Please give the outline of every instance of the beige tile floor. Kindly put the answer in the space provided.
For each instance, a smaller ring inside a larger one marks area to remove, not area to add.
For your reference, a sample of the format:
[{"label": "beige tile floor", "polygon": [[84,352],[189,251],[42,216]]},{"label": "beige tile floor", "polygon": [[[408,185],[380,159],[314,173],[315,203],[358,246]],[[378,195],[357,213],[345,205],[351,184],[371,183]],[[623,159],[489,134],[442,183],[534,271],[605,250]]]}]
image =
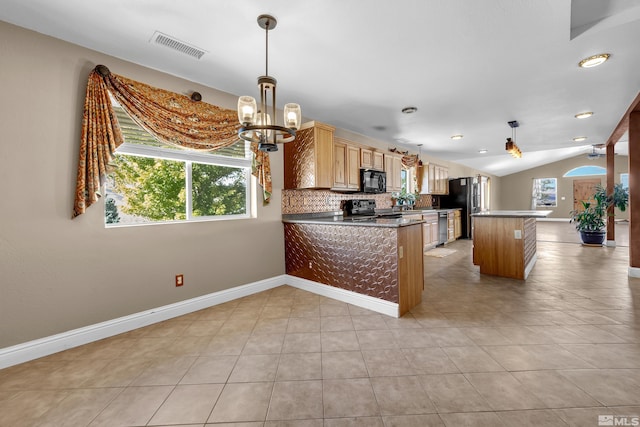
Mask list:
[{"label": "beige tile floor", "polygon": [[481,276],[471,262],[470,241],[457,241],[448,246],[457,252],[445,258],[425,257],[426,285],[422,304],[400,320],[285,286],[0,371],[0,426],[166,426],[285,427],[564,426],[598,426],[598,415],[632,416],[640,414],[640,304],[640,280],[627,278],[628,248],[589,248],[573,243],[539,242],[539,260],[526,282]]}]

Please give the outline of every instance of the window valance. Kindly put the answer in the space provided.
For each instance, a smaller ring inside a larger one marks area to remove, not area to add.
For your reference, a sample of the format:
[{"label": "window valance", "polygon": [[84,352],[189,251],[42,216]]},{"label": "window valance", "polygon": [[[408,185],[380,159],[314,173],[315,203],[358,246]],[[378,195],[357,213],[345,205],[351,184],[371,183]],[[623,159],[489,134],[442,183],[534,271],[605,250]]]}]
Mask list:
[{"label": "window valance", "polygon": [[[180,146],[187,149],[210,151],[229,146],[238,141],[237,131],[240,126],[237,119],[235,110],[224,109],[204,102],[197,102],[184,95],[157,88],[111,73],[105,65],[98,65],[89,75],[84,107],[73,217],[80,215],[101,196],[101,189],[113,156],[117,149],[124,141],[109,95],[113,96],[122,107],[137,123],[163,143]],[[272,192],[270,166],[268,154],[258,150],[256,144],[250,148],[254,154],[253,171],[263,189],[263,200],[267,204]]]}]

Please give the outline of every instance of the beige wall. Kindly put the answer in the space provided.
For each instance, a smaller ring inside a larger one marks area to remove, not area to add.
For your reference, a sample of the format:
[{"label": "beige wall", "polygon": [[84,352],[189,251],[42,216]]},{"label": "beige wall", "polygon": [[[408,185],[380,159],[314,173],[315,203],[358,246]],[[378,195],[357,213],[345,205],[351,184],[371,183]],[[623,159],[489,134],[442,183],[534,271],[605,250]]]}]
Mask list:
[{"label": "beige wall", "polygon": [[[284,249],[281,219],[282,151],[271,154],[274,190],[272,203],[264,208],[259,200],[256,219],[104,229],[103,202],[90,207],[86,214],[71,220],[84,96],[88,73],[96,64],[105,64],[115,73],[183,94],[198,90],[205,102],[235,109],[236,97],[171,76],[7,24],[0,21],[0,195],[0,348],[240,285],[284,274]],[[185,285],[179,289],[174,286],[174,276],[184,274]]]},{"label": "beige wall", "polygon": [[[531,209],[531,201],[532,179],[537,178],[558,178],[558,207],[542,208],[554,211],[548,218],[569,218],[569,213],[573,208],[573,179],[595,178],[596,177],[587,177],[563,178],[564,174],[574,168],[582,166],[600,166],[606,168],[606,161],[604,157],[592,160],[588,159],[584,153],[583,155],[563,160],[502,177],[502,183],[499,195],[501,202],[502,209],[511,210]],[[628,172],[628,156],[615,156],[615,183],[619,182],[621,173]],[[628,210],[623,213],[616,211],[616,217],[622,219],[628,219]],[[600,176],[602,184],[606,186],[606,176]]]}]

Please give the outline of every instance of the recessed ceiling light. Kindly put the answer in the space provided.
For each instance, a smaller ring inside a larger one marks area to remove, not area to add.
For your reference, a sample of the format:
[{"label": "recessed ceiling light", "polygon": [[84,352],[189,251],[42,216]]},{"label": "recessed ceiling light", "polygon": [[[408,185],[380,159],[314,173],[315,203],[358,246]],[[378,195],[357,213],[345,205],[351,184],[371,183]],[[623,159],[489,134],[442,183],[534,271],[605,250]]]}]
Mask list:
[{"label": "recessed ceiling light", "polygon": [[477,152],[480,154],[485,154],[489,151],[486,149],[481,149]]},{"label": "recessed ceiling light", "polygon": [[602,54],[594,55],[584,59],[579,62],[579,66],[583,68],[589,68],[594,67],[600,65],[606,61],[610,56],[610,54],[606,53]]},{"label": "recessed ceiling light", "polygon": [[583,112],[575,115],[574,117],[578,119],[582,119],[590,117],[595,113],[591,112]]},{"label": "recessed ceiling light", "polygon": [[580,142],[585,140],[588,138],[585,136],[578,136],[580,137],[575,137],[574,136],[573,141],[578,142]]},{"label": "recessed ceiling light", "polygon": [[417,107],[415,107],[409,106],[411,107],[406,107],[401,110],[402,113],[407,114],[411,114],[417,112]]},{"label": "recessed ceiling light", "polygon": [[458,134],[456,135],[451,136],[451,139],[456,140],[462,139],[464,135]]}]

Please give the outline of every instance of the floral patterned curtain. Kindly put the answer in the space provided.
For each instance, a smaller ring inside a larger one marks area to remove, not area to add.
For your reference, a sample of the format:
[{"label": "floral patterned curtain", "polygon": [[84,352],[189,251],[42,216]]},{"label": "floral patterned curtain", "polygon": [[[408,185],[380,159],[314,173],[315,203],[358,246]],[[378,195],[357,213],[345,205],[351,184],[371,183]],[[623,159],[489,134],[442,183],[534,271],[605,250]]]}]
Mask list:
[{"label": "floral patterned curtain", "polygon": [[[161,142],[195,150],[211,151],[231,145],[238,141],[237,133],[239,126],[235,110],[224,109],[202,102],[195,102],[186,96],[147,85],[112,73],[104,65],[98,65],[89,75],[85,100],[73,217],[80,215],[101,196],[100,190],[114,154],[124,140],[111,104],[110,93],[130,116],[141,126]],[[252,144],[251,148],[254,155],[252,172],[262,186],[264,204],[268,203],[272,192],[270,165],[268,154],[257,149],[257,144]]]},{"label": "floral patterned curtain", "polygon": [[403,155],[402,159],[402,163],[405,169],[409,169],[410,168],[418,165],[418,155]]}]

